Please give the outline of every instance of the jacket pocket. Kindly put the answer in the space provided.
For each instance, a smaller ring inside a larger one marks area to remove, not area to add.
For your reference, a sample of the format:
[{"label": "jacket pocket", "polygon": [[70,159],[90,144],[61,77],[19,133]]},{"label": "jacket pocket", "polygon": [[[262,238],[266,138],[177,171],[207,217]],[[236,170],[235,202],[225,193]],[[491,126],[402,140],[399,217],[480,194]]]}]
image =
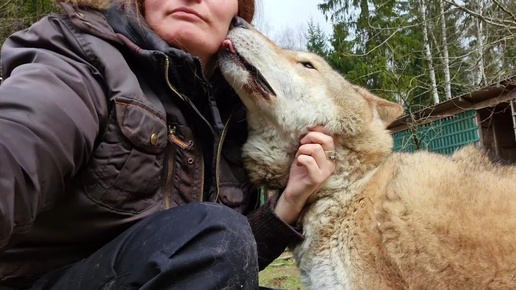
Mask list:
[{"label": "jacket pocket", "polygon": [[110,115],[102,137],[89,161],[88,165],[81,178],[87,196],[96,203],[117,211],[130,212],[136,213],[145,210],[160,200],[159,192],[165,147],[167,143],[167,127],[164,117],[147,106],[131,99],[117,97],[114,101]]}]

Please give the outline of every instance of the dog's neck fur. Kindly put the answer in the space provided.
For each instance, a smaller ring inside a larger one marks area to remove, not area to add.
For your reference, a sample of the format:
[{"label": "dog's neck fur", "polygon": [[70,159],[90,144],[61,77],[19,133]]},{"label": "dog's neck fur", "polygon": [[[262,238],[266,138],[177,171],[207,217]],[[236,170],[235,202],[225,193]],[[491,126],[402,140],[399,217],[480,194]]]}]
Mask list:
[{"label": "dog's neck fur", "polygon": [[389,154],[379,154],[375,160],[363,160],[361,152],[355,152],[341,146],[336,149],[337,153],[336,170],[320,188],[313,198],[317,199],[334,196],[336,192],[341,191],[345,188],[345,193],[351,196],[359,189],[363,187],[371,177],[373,173],[377,170],[379,165],[386,159]]},{"label": "dog's neck fur", "polygon": [[[267,129],[272,127],[267,126],[262,123],[260,127],[250,129],[249,137],[243,149],[244,160],[252,182],[259,185],[264,185],[273,188],[284,188],[287,183],[291,165],[299,145],[299,136],[290,135]],[[321,198],[334,196],[337,190],[347,194],[353,195],[359,187],[371,177],[371,173],[391,154],[391,146],[381,146],[375,147],[376,142],[372,142],[367,152],[360,152],[349,149],[355,146],[346,146],[346,142],[357,142],[344,140],[336,136],[335,140],[337,156],[336,165],[336,170],[309,200],[309,204]]]}]

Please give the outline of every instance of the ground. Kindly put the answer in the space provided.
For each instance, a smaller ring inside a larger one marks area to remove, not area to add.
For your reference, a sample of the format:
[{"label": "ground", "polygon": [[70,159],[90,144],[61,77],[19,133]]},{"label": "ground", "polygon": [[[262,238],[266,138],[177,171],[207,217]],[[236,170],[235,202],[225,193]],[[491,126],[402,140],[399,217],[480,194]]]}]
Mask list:
[{"label": "ground", "polygon": [[260,286],[263,286],[276,289],[289,290],[300,290],[304,289],[300,281],[300,275],[298,270],[296,267],[291,253],[287,251],[288,252],[283,253],[280,257],[271,263],[268,267],[261,271],[259,276]]}]

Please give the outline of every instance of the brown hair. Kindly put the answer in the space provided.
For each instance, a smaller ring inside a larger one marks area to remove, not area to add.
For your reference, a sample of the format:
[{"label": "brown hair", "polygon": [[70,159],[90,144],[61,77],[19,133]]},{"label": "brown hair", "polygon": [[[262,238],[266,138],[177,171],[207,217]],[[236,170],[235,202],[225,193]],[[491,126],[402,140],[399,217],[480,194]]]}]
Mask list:
[{"label": "brown hair", "polygon": [[239,9],[237,15],[239,16],[248,22],[251,23],[254,17],[255,11],[255,0],[238,0],[238,5]]}]

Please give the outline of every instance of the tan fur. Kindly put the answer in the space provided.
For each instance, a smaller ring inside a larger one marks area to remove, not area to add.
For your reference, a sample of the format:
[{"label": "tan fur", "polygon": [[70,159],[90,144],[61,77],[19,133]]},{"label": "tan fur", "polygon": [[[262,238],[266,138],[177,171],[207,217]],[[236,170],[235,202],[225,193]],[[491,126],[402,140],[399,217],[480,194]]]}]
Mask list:
[{"label": "tan fur", "polygon": [[[263,90],[234,54],[221,53],[221,68],[225,77],[237,91],[247,108],[250,134],[243,153],[252,181],[259,185],[285,186],[289,168],[297,148],[299,138],[311,126],[322,125],[335,136],[338,155],[336,171],[311,198],[302,215],[305,240],[293,249],[306,288],[312,289],[516,289],[516,168],[493,163],[479,150],[470,145],[451,156],[420,152],[414,154],[392,153],[392,138],[385,127],[402,113],[401,106],[376,97],[366,90],[351,84],[333,70],[320,58],[312,54],[282,50],[252,29],[237,28],[230,31],[229,38],[240,56],[259,70],[276,94],[272,95]],[[305,68],[302,62],[310,62],[316,70]]]}]

